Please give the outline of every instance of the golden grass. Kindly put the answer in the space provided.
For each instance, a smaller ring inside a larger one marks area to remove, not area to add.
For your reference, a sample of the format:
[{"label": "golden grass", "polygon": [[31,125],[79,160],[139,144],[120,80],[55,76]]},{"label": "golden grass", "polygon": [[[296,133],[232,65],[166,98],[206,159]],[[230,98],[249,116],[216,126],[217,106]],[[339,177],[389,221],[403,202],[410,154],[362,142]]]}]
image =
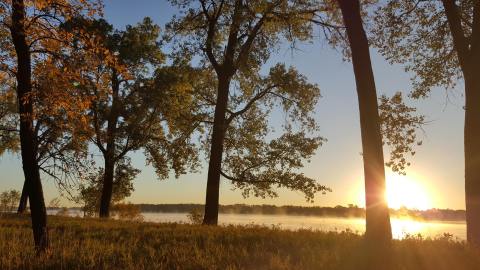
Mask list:
[{"label": "golden grass", "polygon": [[391,256],[381,255],[378,250],[372,255],[366,247],[362,237],[348,232],[339,233],[317,232],[307,230],[289,231],[263,227],[247,226],[212,227],[182,224],[161,224],[61,217],[49,216],[51,248],[47,255],[35,256],[29,220],[26,216],[9,215],[0,217],[0,269],[369,269],[369,258],[375,257],[381,261],[391,257],[389,266],[381,269],[427,269],[444,270],[480,269],[480,252],[468,247],[465,243],[455,242],[448,239],[426,239],[412,238],[393,242]]}]

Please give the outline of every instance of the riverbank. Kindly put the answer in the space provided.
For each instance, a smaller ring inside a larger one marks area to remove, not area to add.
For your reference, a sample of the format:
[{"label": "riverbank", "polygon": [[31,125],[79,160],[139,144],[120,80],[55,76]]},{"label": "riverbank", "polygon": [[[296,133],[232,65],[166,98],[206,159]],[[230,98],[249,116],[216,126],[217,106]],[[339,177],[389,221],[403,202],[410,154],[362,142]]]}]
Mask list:
[{"label": "riverbank", "polygon": [[[141,223],[109,220],[87,219],[51,216],[49,218],[51,249],[48,256],[36,257],[32,246],[32,238],[28,216],[7,215],[0,217],[0,269],[359,269],[366,264],[367,252],[362,237],[349,232],[336,233],[317,232],[306,230],[288,231],[262,227],[246,226],[209,227],[183,224],[173,224]],[[448,238],[436,240],[413,238],[393,242],[391,264],[402,269],[476,269],[480,263],[480,252],[472,250],[462,242],[455,242]]]}]

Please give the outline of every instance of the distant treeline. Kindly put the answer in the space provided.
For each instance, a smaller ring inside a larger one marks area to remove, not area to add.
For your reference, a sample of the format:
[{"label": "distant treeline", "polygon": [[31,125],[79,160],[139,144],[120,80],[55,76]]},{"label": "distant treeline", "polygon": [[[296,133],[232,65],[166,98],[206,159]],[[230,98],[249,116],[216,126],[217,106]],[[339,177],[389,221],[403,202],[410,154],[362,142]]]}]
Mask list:
[{"label": "distant treeline", "polygon": [[[235,204],[233,205],[220,205],[220,213],[242,214],[287,215],[319,216],[334,217],[352,217],[361,218],[365,217],[365,209],[352,205],[348,206],[322,207],[284,206]],[[409,217],[417,219],[432,220],[438,220],[461,221],[465,220],[465,210],[440,209],[416,210],[403,208],[399,209],[390,209],[392,217]],[[203,209],[205,205],[199,204],[137,204],[142,212],[180,213],[188,213],[195,209]]]}]

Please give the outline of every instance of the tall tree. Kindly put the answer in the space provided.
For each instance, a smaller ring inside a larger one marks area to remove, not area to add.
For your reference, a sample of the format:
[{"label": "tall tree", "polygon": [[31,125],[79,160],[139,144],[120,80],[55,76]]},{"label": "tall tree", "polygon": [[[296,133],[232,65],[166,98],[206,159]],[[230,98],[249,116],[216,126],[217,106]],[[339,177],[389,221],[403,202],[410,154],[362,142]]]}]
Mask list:
[{"label": "tall tree", "polygon": [[357,88],[360,116],[364,169],[366,204],[366,238],[372,242],[388,243],[392,237],[388,207],[385,196],[385,175],[382,136],[381,133],[376,90],[369,50],[369,45],[363,25],[359,0],[338,0],[342,14],[350,47],[353,66]]},{"label": "tall tree", "polygon": [[474,245],[480,246],[480,143],[478,139],[480,135],[480,80],[476,74],[480,67],[480,2],[474,0],[410,1],[388,1],[377,10],[375,33],[375,41],[381,52],[391,61],[406,64],[406,70],[414,73],[413,84],[415,88],[410,95],[415,98],[423,98],[428,96],[432,88],[440,86],[447,88],[452,88],[457,84],[458,80],[463,78],[465,85],[465,113],[464,136],[465,180],[465,190],[467,233],[467,241]]},{"label": "tall tree", "polygon": [[[371,19],[369,11],[377,1],[373,0],[355,1],[336,1],[320,1],[313,17],[307,19],[319,26],[324,39],[333,47],[342,51],[344,60],[352,60],[356,82],[360,113],[363,156],[367,209],[367,237],[375,241],[387,242],[391,237],[388,212],[385,197],[385,170],[383,166],[390,167],[392,171],[401,174],[406,174],[406,169],[410,164],[409,157],[415,155],[415,148],[423,143],[418,139],[418,131],[424,123],[425,117],[417,114],[416,109],[405,104],[402,93],[398,92],[391,97],[383,95],[377,100],[377,96],[369,51],[369,43],[363,26]],[[389,149],[390,153],[388,161],[383,165],[384,159],[382,145]]]},{"label": "tall tree", "polygon": [[[0,2],[2,26],[2,33],[10,32],[11,43],[1,43],[7,46],[2,47],[2,56],[7,55],[12,58],[2,64],[2,72],[16,79],[15,85],[19,117],[20,121],[19,125],[20,151],[22,159],[26,190],[30,203],[33,233],[36,247],[38,251],[44,251],[48,246],[48,237],[46,211],[40,175],[39,155],[42,151],[37,147],[44,137],[39,135],[41,131],[37,115],[36,100],[49,96],[54,99],[64,95],[57,91],[57,95],[45,95],[41,82],[36,80],[37,76],[36,72],[40,70],[42,75],[48,75],[47,78],[55,78],[51,72],[59,74],[57,62],[65,44],[69,42],[69,35],[60,29],[60,23],[77,14],[92,14],[100,7],[88,1],[35,1],[14,0]],[[58,109],[62,105],[50,107]],[[46,134],[47,138],[53,138]],[[37,69],[39,65],[43,67]]]},{"label": "tall tree", "polygon": [[[80,86],[96,97],[90,109],[90,127],[94,131],[90,139],[99,150],[104,160],[101,194],[99,202],[99,216],[103,218],[109,217],[115,183],[115,179],[119,179],[117,166],[127,166],[131,167],[127,156],[130,152],[143,149],[147,157],[147,163],[153,163],[160,179],[169,178],[170,167],[175,171],[176,176],[197,165],[195,146],[190,141],[191,129],[177,121],[175,125],[171,122],[180,119],[188,120],[189,108],[189,89],[178,91],[174,82],[175,76],[171,77],[167,68],[162,66],[165,57],[161,50],[159,42],[160,28],[146,17],[142,22],[134,26],[127,26],[125,31],[116,30],[104,20],[85,21],[80,19],[73,25],[76,29],[94,33],[102,40],[104,47],[112,53],[113,58],[109,57],[91,69],[89,83]],[[105,56],[101,53],[97,56],[101,59]],[[134,179],[130,176],[129,181]]]},{"label": "tall tree", "polygon": [[33,123],[33,108],[31,100],[29,96],[32,92],[32,84],[31,79],[32,75],[31,68],[31,58],[26,36],[26,10],[24,2],[20,0],[14,0],[12,3],[12,21],[11,30],[12,38],[17,56],[17,93],[20,117],[20,134],[22,161],[26,183],[30,200],[32,221],[35,243],[38,248],[43,249],[48,246],[48,238],[45,202],[44,202],[42,186],[35,153],[35,141]]},{"label": "tall tree", "polygon": [[[273,187],[283,187],[303,192],[308,200],[312,200],[316,192],[328,189],[295,170],[302,167],[303,161],[311,157],[324,140],[320,137],[307,137],[307,132],[315,132],[317,127],[311,115],[319,95],[318,87],[310,83],[293,68],[288,68],[281,64],[274,65],[265,76],[260,70],[279,46],[281,40],[295,41],[308,39],[311,35],[311,26],[305,18],[312,16],[316,1],[201,1],[170,1],[185,9],[184,16],[173,20],[169,27],[176,34],[184,54],[201,54],[202,58],[199,62],[199,68],[204,71],[203,85],[198,86],[197,92],[204,101],[205,113],[208,117],[204,121],[212,135],[205,141],[209,158],[204,224],[215,225],[218,221],[219,191],[221,176],[231,181],[235,188],[242,189],[244,197],[250,194],[263,197],[277,195]],[[280,104],[288,119],[283,126],[285,133],[276,139],[267,140],[267,134],[273,131],[269,124],[268,117],[275,104]]]}]

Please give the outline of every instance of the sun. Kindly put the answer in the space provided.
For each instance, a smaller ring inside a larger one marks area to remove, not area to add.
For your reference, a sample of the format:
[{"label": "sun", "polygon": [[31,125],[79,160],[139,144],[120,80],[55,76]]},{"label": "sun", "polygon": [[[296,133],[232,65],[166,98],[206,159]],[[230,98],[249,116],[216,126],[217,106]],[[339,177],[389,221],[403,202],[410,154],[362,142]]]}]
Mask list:
[{"label": "sun", "polygon": [[390,208],[397,209],[403,207],[411,209],[425,210],[431,208],[431,202],[426,188],[418,181],[413,178],[408,176],[404,176],[392,173],[386,176],[386,197],[389,207]]}]

